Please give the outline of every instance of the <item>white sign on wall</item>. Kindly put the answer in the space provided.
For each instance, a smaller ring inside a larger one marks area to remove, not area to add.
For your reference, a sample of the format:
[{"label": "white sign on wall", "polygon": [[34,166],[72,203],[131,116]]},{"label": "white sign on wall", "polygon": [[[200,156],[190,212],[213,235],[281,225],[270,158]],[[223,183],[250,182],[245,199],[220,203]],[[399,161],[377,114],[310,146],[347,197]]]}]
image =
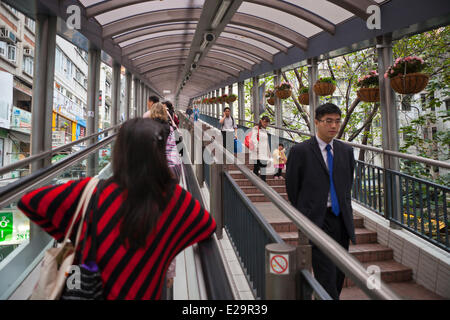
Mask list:
[{"label": "white sign on wall", "polygon": [[13,101],[13,75],[7,72],[0,71],[0,84],[1,82],[0,91],[0,127],[10,129],[10,117],[11,109]]}]

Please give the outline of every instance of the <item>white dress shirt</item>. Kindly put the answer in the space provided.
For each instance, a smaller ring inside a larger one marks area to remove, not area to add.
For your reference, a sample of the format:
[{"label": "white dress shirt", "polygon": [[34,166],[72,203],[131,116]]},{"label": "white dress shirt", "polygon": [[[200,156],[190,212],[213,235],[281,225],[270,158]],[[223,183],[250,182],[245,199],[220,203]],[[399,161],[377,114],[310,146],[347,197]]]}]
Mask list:
[{"label": "white dress shirt", "polygon": [[[326,149],[327,143],[322,140],[316,134],[316,138],[318,142],[319,146],[321,152],[325,163],[328,170],[327,151]],[[330,191],[328,194],[327,207],[331,207],[331,198]],[[331,148],[330,152],[331,152],[334,158],[333,143],[334,138],[329,144],[330,144]]]}]

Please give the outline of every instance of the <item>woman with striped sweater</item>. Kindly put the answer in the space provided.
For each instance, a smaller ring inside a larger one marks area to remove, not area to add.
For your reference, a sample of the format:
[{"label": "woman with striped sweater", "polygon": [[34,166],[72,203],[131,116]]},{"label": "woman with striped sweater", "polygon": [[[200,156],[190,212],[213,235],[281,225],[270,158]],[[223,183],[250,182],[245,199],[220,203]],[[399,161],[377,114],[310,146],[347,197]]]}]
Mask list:
[{"label": "woman with striped sweater", "polygon": [[[86,213],[86,218],[83,222],[80,243],[87,237],[85,247],[81,250],[78,246],[75,264],[84,263],[90,249],[92,232],[89,227],[92,219],[96,219],[96,262],[100,269],[105,299],[160,299],[162,287],[169,264],[176,255],[187,247],[209,237],[214,232],[216,225],[212,217],[189,192],[181,188],[172,177],[165,158],[165,133],[162,125],[150,119],[135,118],[123,123],[114,147],[113,160],[113,177],[102,184],[101,190],[94,189],[94,195],[99,192],[98,202],[93,209]],[[83,190],[90,178],[86,178],[59,185],[44,186],[23,196],[18,206],[27,216],[57,240],[62,241],[70,223]],[[73,229],[77,231],[80,218],[78,217]],[[75,231],[70,236],[74,243]]]}]

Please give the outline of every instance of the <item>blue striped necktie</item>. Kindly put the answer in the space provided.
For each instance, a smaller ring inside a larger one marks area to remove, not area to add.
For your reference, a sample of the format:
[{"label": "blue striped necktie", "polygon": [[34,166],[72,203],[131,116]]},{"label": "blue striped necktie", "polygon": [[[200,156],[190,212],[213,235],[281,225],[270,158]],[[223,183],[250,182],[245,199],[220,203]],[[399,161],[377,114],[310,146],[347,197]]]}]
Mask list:
[{"label": "blue striped necktie", "polygon": [[330,193],[332,209],[333,213],[337,216],[339,215],[340,210],[337,196],[335,186],[333,180],[333,156],[330,150],[331,150],[331,146],[329,144],[326,146],[327,154],[327,159],[329,172],[330,180]]}]

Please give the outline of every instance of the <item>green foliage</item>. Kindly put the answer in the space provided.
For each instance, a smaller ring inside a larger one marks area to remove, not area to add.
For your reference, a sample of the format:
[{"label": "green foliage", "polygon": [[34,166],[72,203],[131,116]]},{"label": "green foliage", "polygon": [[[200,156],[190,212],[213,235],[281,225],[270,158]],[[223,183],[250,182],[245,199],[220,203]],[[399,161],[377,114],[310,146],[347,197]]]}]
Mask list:
[{"label": "green foliage", "polygon": [[360,87],[364,88],[379,87],[379,76],[376,70],[372,70],[369,74],[359,79],[358,80],[357,86]]},{"label": "green foliage", "polygon": [[322,77],[320,78],[316,81],[321,82],[331,83],[335,85],[337,84],[335,80],[331,77]]},{"label": "green foliage", "polygon": [[301,87],[298,91],[299,96],[300,95],[306,93],[310,92],[309,91],[309,87],[303,86],[305,87]]}]

